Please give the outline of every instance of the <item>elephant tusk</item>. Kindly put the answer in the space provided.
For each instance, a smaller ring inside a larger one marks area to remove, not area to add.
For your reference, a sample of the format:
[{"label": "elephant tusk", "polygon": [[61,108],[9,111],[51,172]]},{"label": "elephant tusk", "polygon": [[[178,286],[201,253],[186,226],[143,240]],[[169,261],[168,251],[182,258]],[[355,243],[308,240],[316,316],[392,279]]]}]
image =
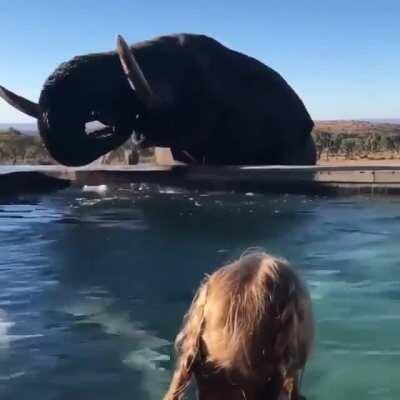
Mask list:
[{"label": "elephant tusk", "polygon": [[150,108],[154,106],[155,102],[155,98],[149,84],[144,75],[139,65],[133,55],[129,47],[126,42],[121,35],[117,35],[117,50],[122,67],[125,74],[131,86],[137,93],[139,98],[146,106]]},{"label": "elephant tusk", "polygon": [[0,86],[0,97],[2,98],[9,104],[20,111],[28,115],[37,119],[39,118],[41,113],[40,108],[38,104],[31,101],[14,93],[2,86]]}]

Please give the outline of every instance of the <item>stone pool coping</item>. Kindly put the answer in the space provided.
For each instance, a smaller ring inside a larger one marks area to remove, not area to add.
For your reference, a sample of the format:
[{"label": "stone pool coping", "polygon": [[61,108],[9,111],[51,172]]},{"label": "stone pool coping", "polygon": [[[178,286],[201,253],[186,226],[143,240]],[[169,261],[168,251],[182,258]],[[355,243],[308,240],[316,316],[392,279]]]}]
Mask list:
[{"label": "stone pool coping", "polygon": [[400,164],[379,166],[375,165],[349,166],[228,166],[221,167],[203,166],[161,166],[146,164],[134,166],[90,166],[78,168],[69,168],[61,166],[0,166],[0,195],[9,194],[37,192],[44,192],[61,189],[70,185],[82,186],[87,185],[139,183],[152,183],[170,186],[194,188],[213,190],[231,190],[284,193],[361,194],[400,194]]}]

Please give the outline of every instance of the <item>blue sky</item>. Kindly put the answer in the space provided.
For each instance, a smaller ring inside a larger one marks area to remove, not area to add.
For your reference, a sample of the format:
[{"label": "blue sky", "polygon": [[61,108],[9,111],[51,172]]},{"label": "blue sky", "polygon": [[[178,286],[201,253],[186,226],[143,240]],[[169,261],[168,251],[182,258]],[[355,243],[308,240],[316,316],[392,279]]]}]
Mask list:
[{"label": "blue sky", "polygon": [[[258,58],[281,73],[302,98],[314,119],[393,118],[400,118],[400,0],[259,0],[249,1],[223,0],[197,1],[181,0],[146,1],[123,0],[51,0],[0,0],[0,17],[2,32],[0,43],[0,84],[37,101],[44,80],[58,64],[78,54],[113,49],[117,33],[123,34],[130,43],[162,34],[181,32],[205,33],[238,50]],[[0,122],[30,122],[29,118],[0,101]]]}]

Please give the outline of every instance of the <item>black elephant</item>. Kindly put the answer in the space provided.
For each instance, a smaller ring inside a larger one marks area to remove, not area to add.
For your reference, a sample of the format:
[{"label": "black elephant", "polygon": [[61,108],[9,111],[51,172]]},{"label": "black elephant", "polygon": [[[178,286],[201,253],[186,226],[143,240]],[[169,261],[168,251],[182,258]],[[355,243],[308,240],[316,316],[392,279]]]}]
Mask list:
[{"label": "black elephant", "polygon": [[[188,163],[219,165],[301,164],[306,165],[315,164],[316,155],[311,133],[313,122],[303,103],[291,87],[277,72],[253,58],[230,49],[213,39],[203,35],[179,34],[160,37],[128,47],[122,37],[118,37],[117,51],[79,56],[60,65],[46,81],[37,104],[15,94],[0,85],[0,96],[21,111],[38,119],[39,131],[48,150],[54,159],[65,165],[78,166],[87,164],[125,142],[133,132],[143,138],[141,146],[170,147],[175,159]],[[99,121],[104,125],[91,133],[86,128],[86,122]]]}]

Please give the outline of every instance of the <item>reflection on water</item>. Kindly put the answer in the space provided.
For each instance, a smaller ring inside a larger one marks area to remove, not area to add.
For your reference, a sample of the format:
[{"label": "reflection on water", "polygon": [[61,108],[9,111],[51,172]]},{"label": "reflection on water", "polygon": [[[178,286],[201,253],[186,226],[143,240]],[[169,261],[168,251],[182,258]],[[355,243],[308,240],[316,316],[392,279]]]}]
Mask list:
[{"label": "reflection on water", "polygon": [[398,336],[400,325],[400,279],[398,238],[400,214],[399,201],[394,198],[321,198],[301,196],[265,196],[252,193],[217,193],[177,191],[171,188],[138,185],[105,190],[73,189],[39,198],[28,196],[10,200],[0,200],[0,399],[38,398],[43,399],[160,399],[167,385],[172,366],[172,342],[195,289],[204,274],[240,255],[246,248],[256,246],[285,257],[297,265],[310,287],[314,303],[318,329],[316,348],[304,381],[304,390],[309,399],[399,399],[400,383],[397,378],[400,355]]}]

